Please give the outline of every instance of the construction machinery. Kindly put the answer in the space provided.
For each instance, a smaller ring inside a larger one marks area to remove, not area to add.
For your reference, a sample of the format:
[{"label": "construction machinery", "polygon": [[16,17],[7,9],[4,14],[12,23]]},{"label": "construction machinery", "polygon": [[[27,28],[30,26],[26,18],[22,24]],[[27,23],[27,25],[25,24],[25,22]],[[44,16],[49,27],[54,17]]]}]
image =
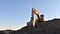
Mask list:
[{"label": "construction machinery", "polygon": [[[33,25],[34,27],[36,23],[37,24],[39,21],[40,23],[44,22],[44,16],[43,15],[39,15],[38,11],[36,9],[32,8],[32,17],[33,21]],[[37,18],[34,23],[34,14],[37,15]]]},{"label": "construction machinery", "polygon": [[[28,24],[29,26],[33,26],[34,27],[39,21],[40,23],[44,22],[44,15],[39,15],[38,11],[36,9],[32,8],[32,14],[30,22]],[[37,17],[37,19],[35,21],[34,18],[34,13]]]}]

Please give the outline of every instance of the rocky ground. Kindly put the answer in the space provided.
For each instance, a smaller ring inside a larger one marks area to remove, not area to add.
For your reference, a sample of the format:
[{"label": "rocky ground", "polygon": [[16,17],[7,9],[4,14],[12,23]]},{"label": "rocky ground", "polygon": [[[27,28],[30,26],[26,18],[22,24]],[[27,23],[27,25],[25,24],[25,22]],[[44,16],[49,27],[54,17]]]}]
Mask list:
[{"label": "rocky ground", "polygon": [[[39,27],[29,28],[26,26],[16,32],[18,34],[60,34],[60,19],[55,19],[46,21],[45,22],[41,27],[42,28],[38,29],[40,26],[41,25],[37,26]],[[36,31],[36,29],[37,29],[37,30]]]},{"label": "rocky ground", "polygon": [[[35,26],[37,27],[30,28],[30,26],[28,29],[28,26],[26,26],[20,29],[21,30],[13,31],[10,33],[8,34],[60,34],[60,19],[52,19],[54,20],[49,20],[44,22],[44,24],[40,24]],[[5,31],[0,31],[0,34],[7,34],[3,32]]]}]

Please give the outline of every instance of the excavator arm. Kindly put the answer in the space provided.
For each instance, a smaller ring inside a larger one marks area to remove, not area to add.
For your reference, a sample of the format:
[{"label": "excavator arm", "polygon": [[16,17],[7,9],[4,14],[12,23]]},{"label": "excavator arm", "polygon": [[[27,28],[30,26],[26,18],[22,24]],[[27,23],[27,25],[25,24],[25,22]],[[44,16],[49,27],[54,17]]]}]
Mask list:
[{"label": "excavator arm", "polygon": [[39,20],[40,18],[38,11],[33,8],[32,9],[32,16],[34,20],[34,14],[36,14]]},{"label": "excavator arm", "polygon": [[40,20],[41,18],[39,15],[38,11],[33,8],[32,9],[32,17],[34,21],[34,14],[38,15],[37,16],[37,19]]}]

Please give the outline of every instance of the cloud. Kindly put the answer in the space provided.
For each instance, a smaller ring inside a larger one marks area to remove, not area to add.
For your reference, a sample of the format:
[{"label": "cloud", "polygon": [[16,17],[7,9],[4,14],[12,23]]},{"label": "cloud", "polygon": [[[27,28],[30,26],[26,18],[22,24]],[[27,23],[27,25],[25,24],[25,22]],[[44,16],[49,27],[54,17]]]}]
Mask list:
[{"label": "cloud", "polygon": [[0,26],[0,30],[7,30],[8,29],[13,30],[17,30],[21,28],[23,26],[18,26],[20,25],[16,26]]}]

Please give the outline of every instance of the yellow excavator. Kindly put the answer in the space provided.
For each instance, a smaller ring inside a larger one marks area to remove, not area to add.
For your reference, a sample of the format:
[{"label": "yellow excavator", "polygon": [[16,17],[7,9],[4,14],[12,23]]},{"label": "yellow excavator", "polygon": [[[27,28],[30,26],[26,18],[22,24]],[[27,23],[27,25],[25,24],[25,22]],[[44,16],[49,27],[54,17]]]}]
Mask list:
[{"label": "yellow excavator", "polygon": [[[44,21],[44,16],[43,15],[39,15],[38,11],[36,9],[32,8],[32,13],[30,22],[27,23],[27,24],[30,28],[31,26],[35,27],[35,25],[39,23],[43,23]],[[37,19],[35,20],[34,21],[34,16],[37,15]]]},{"label": "yellow excavator", "polygon": [[[35,26],[35,24],[39,23],[37,22],[43,23],[44,21],[44,17],[43,19],[44,16],[43,15],[39,15],[38,11],[36,9],[32,8],[32,16],[33,22],[33,26]],[[38,15],[37,16],[37,18],[34,23],[34,14]]]},{"label": "yellow excavator", "polygon": [[[39,31],[43,28],[43,31],[46,32],[46,28],[45,30],[43,26],[44,26],[45,21],[44,20],[44,15],[39,15],[39,13],[36,9],[32,8],[32,12],[31,19],[28,23],[27,21],[27,25],[28,29],[32,29],[32,27],[34,31],[32,32],[37,31]],[[35,21],[34,17],[36,14],[37,18]]]}]

